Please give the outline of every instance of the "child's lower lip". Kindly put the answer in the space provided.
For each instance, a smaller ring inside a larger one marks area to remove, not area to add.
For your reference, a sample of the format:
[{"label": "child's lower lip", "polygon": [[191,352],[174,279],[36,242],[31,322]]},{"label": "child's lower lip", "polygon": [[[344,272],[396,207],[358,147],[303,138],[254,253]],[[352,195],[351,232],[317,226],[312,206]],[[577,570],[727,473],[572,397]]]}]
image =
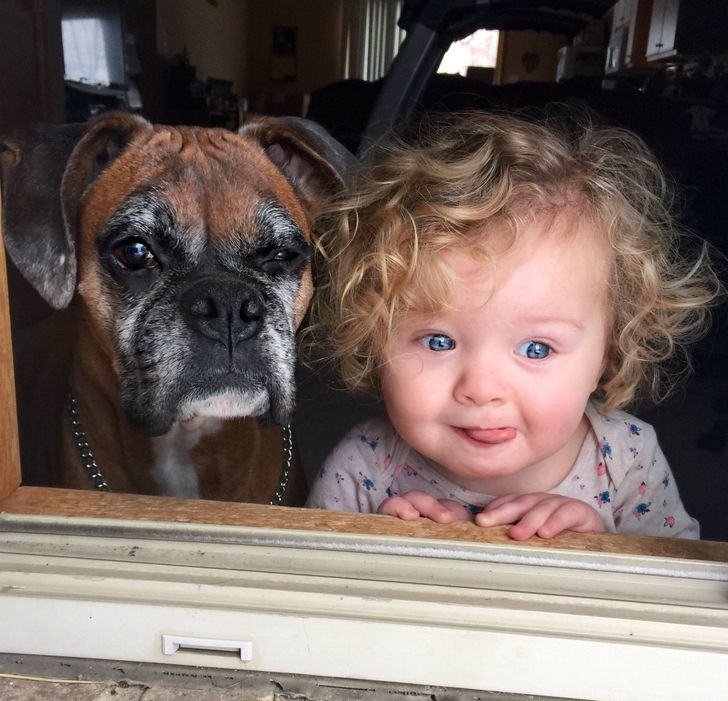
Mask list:
[{"label": "child's lower lip", "polygon": [[498,444],[506,442],[516,437],[516,429],[512,427],[503,427],[499,428],[490,428],[486,429],[470,428],[463,428],[457,429],[470,439],[480,443],[489,444]]}]

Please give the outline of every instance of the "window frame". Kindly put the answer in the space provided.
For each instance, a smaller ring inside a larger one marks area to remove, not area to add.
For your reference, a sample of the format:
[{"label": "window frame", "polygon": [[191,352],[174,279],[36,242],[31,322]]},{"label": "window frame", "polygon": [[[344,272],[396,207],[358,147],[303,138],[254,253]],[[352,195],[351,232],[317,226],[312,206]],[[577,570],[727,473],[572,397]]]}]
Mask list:
[{"label": "window frame", "polygon": [[[658,690],[656,698],[717,698],[728,695],[728,675],[722,673],[728,644],[728,543],[568,532],[552,540],[513,544],[501,528],[483,529],[464,523],[443,526],[429,522],[402,522],[387,517],[268,506],[31,487],[21,485],[4,247],[0,246],[0,590],[4,624],[0,629],[0,652],[111,659],[269,671],[596,699],[644,699],[645,688]],[[160,651],[163,632],[227,639],[245,632],[263,652],[247,664],[226,653],[183,651],[169,658]],[[604,672],[615,664],[624,666],[603,685]],[[310,651],[303,655],[295,640],[307,639]]]}]

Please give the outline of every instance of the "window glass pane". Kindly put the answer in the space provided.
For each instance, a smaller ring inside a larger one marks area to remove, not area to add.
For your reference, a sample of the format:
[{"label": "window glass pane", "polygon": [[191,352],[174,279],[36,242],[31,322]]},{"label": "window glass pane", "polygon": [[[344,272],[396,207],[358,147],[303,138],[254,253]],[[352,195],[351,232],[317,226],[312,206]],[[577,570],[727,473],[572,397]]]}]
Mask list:
[{"label": "window glass pane", "polygon": [[480,29],[459,41],[453,42],[443,58],[437,73],[459,74],[465,76],[469,67],[495,67],[497,58],[499,31],[493,30]]}]

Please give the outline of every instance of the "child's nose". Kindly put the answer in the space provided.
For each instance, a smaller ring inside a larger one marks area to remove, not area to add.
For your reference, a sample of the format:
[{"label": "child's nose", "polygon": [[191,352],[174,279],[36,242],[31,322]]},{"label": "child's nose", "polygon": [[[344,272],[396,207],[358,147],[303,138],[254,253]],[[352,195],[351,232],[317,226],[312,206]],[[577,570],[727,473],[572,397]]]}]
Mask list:
[{"label": "child's nose", "polygon": [[506,384],[503,371],[490,360],[483,359],[478,361],[468,362],[462,369],[454,389],[454,396],[457,401],[464,404],[475,404],[480,405],[488,403],[504,401],[506,394]]}]

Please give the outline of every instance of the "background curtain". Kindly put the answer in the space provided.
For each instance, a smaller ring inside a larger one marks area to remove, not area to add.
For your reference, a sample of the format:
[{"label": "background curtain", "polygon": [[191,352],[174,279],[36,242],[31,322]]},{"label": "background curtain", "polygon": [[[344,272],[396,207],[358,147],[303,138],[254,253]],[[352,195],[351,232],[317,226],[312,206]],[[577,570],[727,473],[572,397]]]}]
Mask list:
[{"label": "background curtain", "polygon": [[343,62],[345,78],[356,78],[372,81],[382,77],[388,69],[406,33],[396,25],[401,10],[402,0],[343,0]]}]

